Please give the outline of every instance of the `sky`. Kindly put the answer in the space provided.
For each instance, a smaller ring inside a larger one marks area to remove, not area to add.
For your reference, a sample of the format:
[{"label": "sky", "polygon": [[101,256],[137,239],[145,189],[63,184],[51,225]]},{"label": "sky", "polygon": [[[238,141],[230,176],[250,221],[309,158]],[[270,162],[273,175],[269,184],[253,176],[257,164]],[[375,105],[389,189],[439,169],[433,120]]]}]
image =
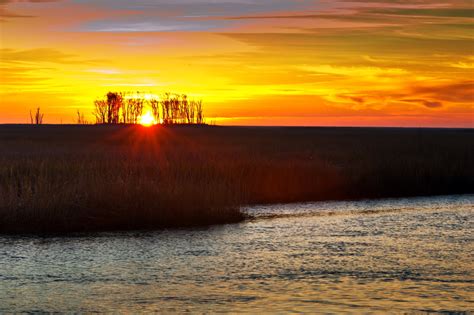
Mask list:
[{"label": "sky", "polygon": [[30,109],[41,108],[46,123],[73,123],[78,109],[92,122],[93,101],[111,91],[136,91],[157,95],[167,92],[186,93],[192,98],[203,99],[207,121],[224,125],[381,126],[450,127],[474,127],[474,47],[473,34],[474,9],[472,0],[436,1],[432,0],[138,0],[0,0],[0,123],[28,123]]}]

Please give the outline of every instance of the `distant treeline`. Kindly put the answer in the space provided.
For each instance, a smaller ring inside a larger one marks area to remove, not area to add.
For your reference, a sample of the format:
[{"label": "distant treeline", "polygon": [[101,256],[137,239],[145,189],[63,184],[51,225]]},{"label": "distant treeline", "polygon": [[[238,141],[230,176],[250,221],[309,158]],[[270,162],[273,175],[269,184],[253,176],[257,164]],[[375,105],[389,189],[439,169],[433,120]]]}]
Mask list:
[{"label": "distant treeline", "polygon": [[137,94],[118,92],[109,92],[104,99],[99,99],[94,102],[94,115],[98,124],[137,124],[143,113],[145,106],[149,106],[156,122],[167,124],[204,124],[203,108],[202,101],[189,100],[186,94],[177,94],[165,93],[161,98],[148,98],[145,94],[135,93]]}]

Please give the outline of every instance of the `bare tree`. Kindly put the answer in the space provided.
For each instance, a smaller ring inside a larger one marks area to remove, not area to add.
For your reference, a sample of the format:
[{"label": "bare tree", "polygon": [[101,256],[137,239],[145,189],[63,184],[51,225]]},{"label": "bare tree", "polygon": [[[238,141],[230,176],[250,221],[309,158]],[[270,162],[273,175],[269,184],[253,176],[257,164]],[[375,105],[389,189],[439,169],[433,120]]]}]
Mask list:
[{"label": "bare tree", "polygon": [[174,124],[178,123],[179,113],[179,100],[178,96],[174,95],[171,98],[171,123]]},{"label": "bare tree", "polygon": [[187,95],[183,93],[182,98],[182,102],[183,112],[183,116],[185,120],[185,123],[190,124],[192,123],[191,116],[191,111],[190,104],[187,99]]},{"label": "bare tree", "polygon": [[197,124],[204,124],[203,107],[202,101],[200,100],[195,102],[196,119],[195,122]]},{"label": "bare tree", "polygon": [[143,112],[146,103],[151,107],[152,113],[156,121],[165,124],[203,124],[204,122],[202,101],[189,100],[187,94],[177,94],[165,93],[160,100],[156,99],[151,99],[147,101],[145,97],[140,95],[138,92],[131,97],[128,94],[116,92],[109,92],[106,96],[106,100],[97,100],[94,102],[95,106],[94,114],[97,123],[115,124],[119,123],[136,124]]},{"label": "bare tree", "polygon": [[138,123],[138,119],[139,119],[143,112],[144,104],[144,99],[140,98],[132,98],[134,99],[129,99],[128,102],[130,105],[130,110],[131,110],[129,119],[129,123],[133,123],[134,124]]},{"label": "bare tree", "polygon": [[191,123],[191,124],[195,122],[195,110],[194,101],[191,101],[189,104],[189,123]]},{"label": "bare tree", "polygon": [[30,123],[38,125],[43,124],[43,122],[44,114],[40,112],[40,108],[38,107],[36,111],[34,117],[31,110],[30,111]]},{"label": "bare tree", "polygon": [[113,92],[109,92],[107,95],[107,123],[112,124],[116,124],[120,122],[120,112],[122,108],[123,104],[123,96],[121,93]]},{"label": "bare tree", "polygon": [[152,109],[152,113],[154,118],[156,122],[160,122],[160,104],[159,100],[155,99],[151,99],[149,102]]},{"label": "bare tree", "polygon": [[170,97],[170,93],[165,93],[162,99],[161,103],[162,107],[162,111],[163,123],[166,124],[171,124],[172,122],[170,112],[171,107],[170,104],[171,104]]},{"label": "bare tree", "polygon": [[77,112],[77,118],[76,123],[80,125],[84,125],[89,123],[88,122],[85,118],[83,113],[81,113],[78,109]]},{"label": "bare tree", "polygon": [[130,123],[131,118],[130,118],[132,111],[133,104],[132,103],[132,99],[127,99],[127,100],[123,102],[122,113],[122,122],[127,124]]},{"label": "bare tree", "polygon": [[93,113],[96,119],[96,123],[100,124],[104,124],[107,123],[107,102],[104,100],[96,100],[94,103],[95,106],[94,111]]}]

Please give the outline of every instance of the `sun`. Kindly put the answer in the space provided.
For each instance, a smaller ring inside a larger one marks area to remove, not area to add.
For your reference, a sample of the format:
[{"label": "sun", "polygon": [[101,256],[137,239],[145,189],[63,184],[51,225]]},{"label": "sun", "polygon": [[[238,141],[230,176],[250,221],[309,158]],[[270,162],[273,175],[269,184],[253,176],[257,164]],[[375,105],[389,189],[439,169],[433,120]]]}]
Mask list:
[{"label": "sun", "polygon": [[149,110],[146,113],[141,116],[140,115],[139,122],[140,124],[146,127],[149,127],[153,125],[157,124],[157,122]]}]

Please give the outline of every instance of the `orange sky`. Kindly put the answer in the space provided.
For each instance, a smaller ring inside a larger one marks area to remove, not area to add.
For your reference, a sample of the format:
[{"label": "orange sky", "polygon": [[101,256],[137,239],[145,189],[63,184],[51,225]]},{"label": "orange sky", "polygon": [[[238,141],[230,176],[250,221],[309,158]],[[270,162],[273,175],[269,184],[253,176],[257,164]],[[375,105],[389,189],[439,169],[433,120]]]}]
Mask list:
[{"label": "orange sky", "polygon": [[109,91],[137,91],[160,94],[167,91],[185,93],[204,100],[207,119],[220,124],[247,125],[313,125],[474,127],[473,102],[474,89],[473,10],[471,0],[436,1],[432,0],[322,0],[318,1],[258,0],[140,0],[136,1],[114,0],[0,0],[0,123],[23,123],[28,121],[29,110],[39,106],[45,114],[45,123],[74,123],[76,110],[83,111],[91,122],[93,100]]}]

